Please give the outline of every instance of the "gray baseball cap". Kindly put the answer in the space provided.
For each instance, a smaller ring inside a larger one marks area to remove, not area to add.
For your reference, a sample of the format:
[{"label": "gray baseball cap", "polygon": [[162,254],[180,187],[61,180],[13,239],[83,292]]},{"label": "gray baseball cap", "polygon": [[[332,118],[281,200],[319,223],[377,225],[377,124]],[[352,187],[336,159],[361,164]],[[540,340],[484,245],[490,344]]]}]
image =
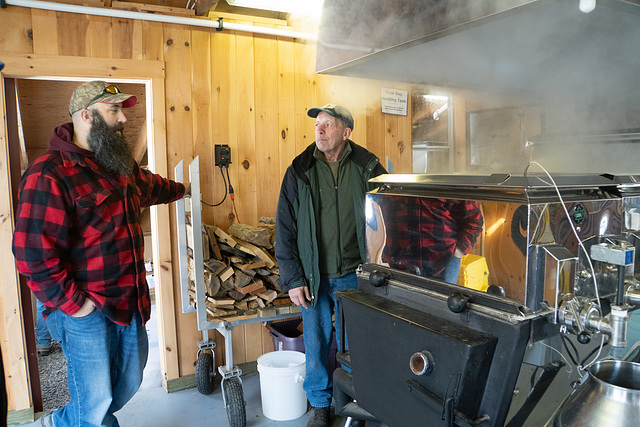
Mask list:
[{"label": "gray baseball cap", "polygon": [[354,121],[350,111],[346,108],[340,105],[330,103],[320,108],[312,108],[307,111],[307,114],[309,117],[316,118],[320,112],[324,112],[329,115],[333,117],[337,118],[343,121],[347,127],[353,130],[354,125]]},{"label": "gray baseball cap", "polygon": [[69,106],[69,113],[71,117],[77,111],[88,108],[89,106],[99,102],[102,103],[122,103],[122,107],[126,108],[134,106],[138,99],[133,95],[122,93],[118,87],[107,83],[103,81],[92,81],[86,82],[77,87],[72,95]]}]

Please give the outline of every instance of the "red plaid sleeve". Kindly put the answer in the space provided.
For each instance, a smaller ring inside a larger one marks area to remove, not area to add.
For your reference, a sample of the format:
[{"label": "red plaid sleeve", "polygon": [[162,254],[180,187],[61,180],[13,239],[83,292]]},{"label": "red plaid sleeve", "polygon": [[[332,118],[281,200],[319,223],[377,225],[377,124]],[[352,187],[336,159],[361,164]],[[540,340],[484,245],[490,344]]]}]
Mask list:
[{"label": "red plaid sleeve", "polygon": [[183,197],[185,192],[185,188],[183,184],[172,181],[144,169],[138,168],[136,179],[136,184],[141,194],[141,207],[148,207],[153,205],[170,203]]},{"label": "red plaid sleeve", "polygon": [[69,315],[76,313],[82,306],[85,300],[84,294],[78,289],[67,268],[68,263],[63,254],[67,253],[71,222],[65,197],[66,191],[60,187],[56,181],[45,175],[39,173],[25,176],[20,185],[20,192],[13,243],[13,249],[18,269],[28,280],[27,284],[37,297],[49,308],[56,307]]}]

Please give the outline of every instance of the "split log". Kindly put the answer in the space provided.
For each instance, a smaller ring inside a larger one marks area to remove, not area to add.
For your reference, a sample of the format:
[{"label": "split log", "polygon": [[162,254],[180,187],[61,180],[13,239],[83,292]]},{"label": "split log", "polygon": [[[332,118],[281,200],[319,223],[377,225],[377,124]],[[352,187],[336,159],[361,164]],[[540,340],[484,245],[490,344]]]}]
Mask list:
[{"label": "split log", "polygon": [[218,236],[220,240],[224,242],[228,245],[233,248],[237,245],[236,241],[229,235],[219,228],[219,227],[212,226],[210,227],[214,227],[214,232],[216,236]]},{"label": "split log", "polygon": [[229,296],[235,300],[238,301],[244,298],[245,294],[242,293],[237,290],[238,289],[233,288],[233,289],[228,290],[228,296]]},{"label": "split log", "polygon": [[230,259],[231,262],[239,269],[243,270],[256,269],[260,269],[261,267],[265,267],[266,265],[265,261],[260,260],[260,261],[249,263],[242,263],[244,264],[236,263]]},{"label": "split log", "polygon": [[246,224],[232,224],[228,230],[229,234],[242,240],[253,244],[259,246],[267,248],[271,248],[270,233],[267,229]]},{"label": "split log", "polygon": [[267,291],[267,288],[265,286],[261,286],[261,287],[250,292],[253,295],[259,295],[259,294]]},{"label": "split log", "polygon": [[217,227],[206,225],[208,224],[203,224],[209,238],[209,247],[215,259],[222,260],[222,256],[220,250],[218,246],[217,239],[215,233],[215,229]]},{"label": "split log", "polygon": [[226,264],[222,261],[214,259],[209,259],[209,260],[205,262],[205,266],[210,269],[213,274],[218,275],[227,267],[227,264]]},{"label": "split log", "polygon": [[289,305],[293,303],[289,297],[280,297],[282,298],[277,298],[272,301],[272,304],[275,306]]},{"label": "split log", "polygon": [[260,298],[261,298],[267,303],[271,303],[277,296],[277,292],[274,290],[267,290],[267,291],[257,294]]},{"label": "split log", "polygon": [[208,268],[204,268],[204,279],[206,291],[209,295],[213,297],[217,296],[220,291],[221,287],[221,282],[217,275],[212,273]]},{"label": "split log", "polygon": [[229,291],[235,289],[235,277],[231,276],[233,277],[230,277],[226,280],[221,283],[221,287],[226,291]]},{"label": "split log", "polygon": [[260,217],[259,222],[260,223],[262,224],[275,225],[276,221],[276,218],[274,217]]},{"label": "split log", "polygon": [[264,261],[267,267],[273,267],[277,264],[274,258],[266,251],[248,242],[237,239],[238,246],[243,248],[246,250],[252,250],[253,254],[257,256]]},{"label": "split log", "polygon": [[275,307],[270,307],[266,308],[258,308],[257,310],[258,316],[265,318],[272,317],[276,315],[277,314],[276,309]]},{"label": "split log", "polygon": [[240,292],[244,294],[248,294],[249,293],[255,295],[257,290],[264,289],[266,290],[266,287],[264,286],[262,281],[257,281],[248,284],[242,287],[236,287],[236,289]]},{"label": "split log", "polygon": [[234,275],[234,271],[232,267],[228,266],[230,267],[226,267],[222,272],[218,274],[218,276],[223,283],[225,281]]},{"label": "split log", "polygon": [[[235,287],[240,290],[241,289],[250,284],[252,280],[252,276],[241,271],[236,269],[234,269],[235,281]],[[245,293],[249,293],[247,292],[242,292]]]}]

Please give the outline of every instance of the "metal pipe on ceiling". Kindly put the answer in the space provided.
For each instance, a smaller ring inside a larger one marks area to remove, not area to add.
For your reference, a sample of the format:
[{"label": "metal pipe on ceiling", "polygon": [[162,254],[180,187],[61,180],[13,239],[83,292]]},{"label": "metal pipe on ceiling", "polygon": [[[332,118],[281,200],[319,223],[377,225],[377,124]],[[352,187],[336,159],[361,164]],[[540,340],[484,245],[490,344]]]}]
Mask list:
[{"label": "metal pipe on ceiling", "polygon": [[[55,3],[37,0],[6,0],[6,4],[13,6],[17,6],[38,9],[81,14],[139,20],[195,26],[220,29],[220,24],[217,20],[213,20],[202,18],[191,18],[131,11],[108,8],[101,8],[60,3]],[[317,34],[299,32],[284,30],[240,24],[223,22],[223,29],[269,35],[294,38],[308,40],[317,40]]]}]

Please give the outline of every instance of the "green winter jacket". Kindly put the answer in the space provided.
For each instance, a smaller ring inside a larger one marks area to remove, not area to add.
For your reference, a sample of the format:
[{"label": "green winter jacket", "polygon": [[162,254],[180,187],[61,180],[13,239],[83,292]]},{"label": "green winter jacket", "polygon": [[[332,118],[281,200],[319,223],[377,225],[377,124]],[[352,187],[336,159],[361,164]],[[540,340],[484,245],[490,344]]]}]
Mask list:
[{"label": "green winter jacket", "polygon": [[[316,169],[318,160],[313,156],[316,146],[315,141],[295,158],[286,171],[282,184],[277,208],[275,249],[280,275],[280,287],[284,291],[303,286],[308,285],[313,298],[314,305],[320,282],[320,276],[318,242],[318,182]],[[361,256],[363,263],[366,258],[365,218],[365,193],[376,187],[369,184],[367,180],[387,172],[376,156],[352,141],[347,139],[352,151],[348,156],[348,165],[350,169],[357,238]]]}]

